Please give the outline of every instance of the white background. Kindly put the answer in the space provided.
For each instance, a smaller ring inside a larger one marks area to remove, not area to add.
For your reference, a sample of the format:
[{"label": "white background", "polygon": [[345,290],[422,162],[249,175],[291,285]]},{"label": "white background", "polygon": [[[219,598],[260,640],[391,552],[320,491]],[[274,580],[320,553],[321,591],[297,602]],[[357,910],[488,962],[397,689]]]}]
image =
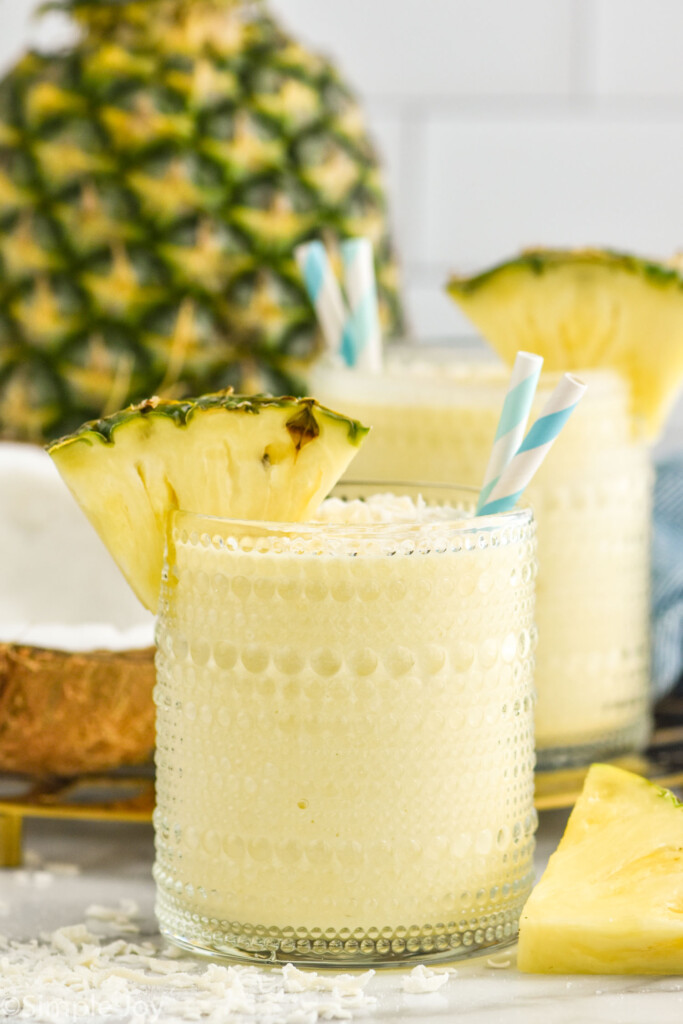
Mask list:
[{"label": "white background", "polygon": [[[442,291],[449,270],[477,269],[526,245],[604,245],[663,256],[683,247],[683,0],[271,0],[271,7],[300,39],[335,57],[365,101],[371,127],[384,158],[413,328],[420,336],[446,336],[465,333],[468,327]],[[10,63],[36,31],[28,26],[36,0],[0,0],[0,69]],[[43,43],[62,36],[59,19],[53,15],[38,32]]]}]

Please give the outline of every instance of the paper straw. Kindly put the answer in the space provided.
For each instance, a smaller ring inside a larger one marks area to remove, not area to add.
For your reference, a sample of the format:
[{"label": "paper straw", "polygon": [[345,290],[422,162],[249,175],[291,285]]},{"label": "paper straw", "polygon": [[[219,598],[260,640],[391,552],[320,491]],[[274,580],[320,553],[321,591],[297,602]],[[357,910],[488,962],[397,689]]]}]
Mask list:
[{"label": "paper straw", "polygon": [[586,390],[586,385],[579,379],[569,374],[565,374],[550,397],[539,418],[535,421],[517,452],[504,470],[483,507],[477,510],[477,515],[487,515],[509,510],[514,507],[533,477],[571,414]]},{"label": "paper straw", "polygon": [[379,373],[382,368],[382,342],[372,244],[368,238],[354,238],[343,241],[340,246],[345,273],[345,285],[351,313],[351,332],[356,344],[354,367]]},{"label": "paper straw", "polygon": [[333,271],[322,241],[315,240],[296,247],[294,253],[301,272],[308,295],[314,307],[329,351],[340,356],[351,367],[355,358],[356,343],[351,333],[351,321],[345,305],[341,290]]},{"label": "paper straw", "polygon": [[529,415],[534,398],[544,358],[534,354],[518,351],[496,433],[477,507],[477,512],[483,507],[503,471],[519,448],[524,436]]}]

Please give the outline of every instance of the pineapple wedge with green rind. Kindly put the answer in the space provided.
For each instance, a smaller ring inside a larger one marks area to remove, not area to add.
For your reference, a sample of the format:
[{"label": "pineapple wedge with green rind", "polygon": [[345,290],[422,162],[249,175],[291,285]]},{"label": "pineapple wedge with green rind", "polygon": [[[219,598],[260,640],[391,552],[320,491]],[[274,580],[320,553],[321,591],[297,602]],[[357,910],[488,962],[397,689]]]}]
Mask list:
[{"label": "pineapple wedge with green rind", "polygon": [[628,379],[632,389],[634,414],[642,419],[648,434],[655,438],[683,380],[683,275],[676,266],[607,250],[563,250],[533,249],[474,276],[453,276],[447,284],[448,292],[504,360],[511,363],[519,349],[535,351],[544,357],[546,371],[580,371],[595,367],[615,369]]},{"label": "pineapple wedge with green rind", "polygon": [[47,449],[62,476],[143,605],[156,612],[163,565],[166,515],[173,509],[234,518],[294,522],[308,518],[344,472],[368,431],[359,423],[322,406],[312,399],[245,397],[223,392],[193,400],[177,401],[154,398],[103,419],[87,423],[75,433],[52,443]]},{"label": "pineapple wedge with green rind", "polygon": [[591,766],[582,793],[573,810],[564,835],[543,876],[525,906],[520,924],[518,963],[520,970],[533,973],[648,974],[683,974],[683,806],[672,793],[632,773],[610,765],[598,764]]}]

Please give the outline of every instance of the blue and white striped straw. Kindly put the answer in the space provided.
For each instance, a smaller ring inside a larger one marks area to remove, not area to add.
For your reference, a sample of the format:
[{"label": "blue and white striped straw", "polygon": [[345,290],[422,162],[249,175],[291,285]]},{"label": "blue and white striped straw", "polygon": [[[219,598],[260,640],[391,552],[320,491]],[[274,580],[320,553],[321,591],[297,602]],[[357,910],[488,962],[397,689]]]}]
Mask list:
[{"label": "blue and white striped straw", "polygon": [[569,374],[565,374],[550,397],[539,418],[535,421],[517,452],[503,471],[484,505],[477,511],[476,515],[487,515],[510,510],[514,507],[548,453],[561,430],[585,392],[586,386],[581,380]]},{"label": "blue and white striped straw", "polygon": [[356,343],[355,359],[353,365],[357,368],[379,373],[382,368],[382,341],[372,243],[366,238],[351,238],[341,243],[341,252],[345,273],[345,286],[351,314],[351,331]]},{"label": "blue and white striped straw", "polygon": [[535,394],[543,362],[543,357],[519,350],[516,357],[511,377],[500,418],[477,506],[477,512],[485,505],[490,494],[497,483],[501,474],[519,448],[523,439]]},{"label": "blue and white striped straw", "polygon": [[302,275],[307,292],[313,304],[328,348],[331,353],[339,354],[348,366],[353,366],[356,358],[357,343],[352,330],[352,322],[345,304],[339,284],[335,276],[322,241],[315,240],[296,247],[294,253]]}]

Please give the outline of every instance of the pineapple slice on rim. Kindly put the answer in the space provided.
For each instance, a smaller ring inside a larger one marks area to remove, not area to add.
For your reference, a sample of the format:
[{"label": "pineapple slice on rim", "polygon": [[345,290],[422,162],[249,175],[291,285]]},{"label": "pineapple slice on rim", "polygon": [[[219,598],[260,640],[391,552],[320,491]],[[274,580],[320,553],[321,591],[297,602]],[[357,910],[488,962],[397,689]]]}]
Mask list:
[{"label": "pineapple slice on rim", "polygon": [[528,251],[473,276],[452,276],[446,290],[505,361],[512,363],[519,348],[536,352],[545,357],[544,369],[551,371],[584,370],[596,367],[618,370],[631,384],[634,414],[642,420],[649,436],[656,436],[683,380],[683,274],[678,266],[614,251],[594,249],[541,249]]},{"label": "pineapple slice on rim", "polygon": [[573,810],[564,835],[543,876],[527,902],[520,923],[518,968],[529,973],[652,974],[683,974],[683,806],[672,793],[628,771],[605,764],[592,765],[580,797]]},{"label": "pineapple slice on rim", "polygon": [[70,490],[94,526],[142,604],[156,612],[163,565],[166,513],[173,509],[234,518],[297,522],[309,517],[344,472],[368,431],[360,423],[329,410],[310,398],[243,396],[221,392],[183,401],[154,398],[100,420],[88,422],[75,433],[52,443],[47,449]]}]

